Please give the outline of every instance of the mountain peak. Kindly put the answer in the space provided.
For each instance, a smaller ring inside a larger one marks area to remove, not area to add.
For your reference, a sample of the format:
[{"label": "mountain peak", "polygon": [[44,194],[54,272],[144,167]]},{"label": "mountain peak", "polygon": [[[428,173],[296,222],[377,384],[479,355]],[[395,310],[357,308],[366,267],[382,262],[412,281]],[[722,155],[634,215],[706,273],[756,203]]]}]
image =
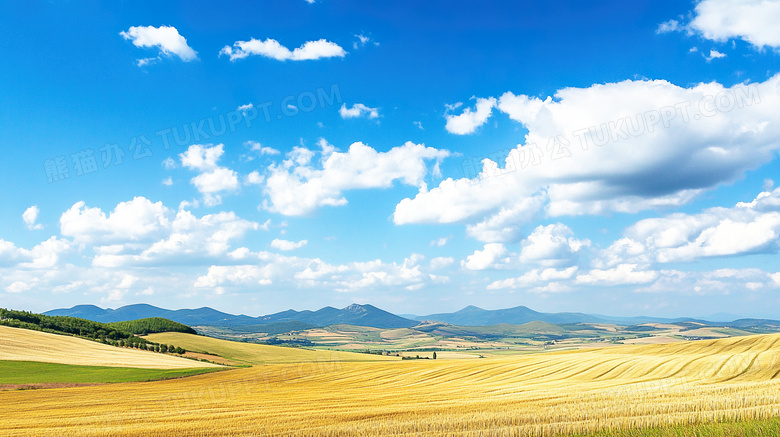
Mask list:
[{"label": "mountain peak", "polygon": [[354,313],[366,313],[369,311],[370,307],[366,305],[362,305],[354,303],[344,308],[343,311]]}]

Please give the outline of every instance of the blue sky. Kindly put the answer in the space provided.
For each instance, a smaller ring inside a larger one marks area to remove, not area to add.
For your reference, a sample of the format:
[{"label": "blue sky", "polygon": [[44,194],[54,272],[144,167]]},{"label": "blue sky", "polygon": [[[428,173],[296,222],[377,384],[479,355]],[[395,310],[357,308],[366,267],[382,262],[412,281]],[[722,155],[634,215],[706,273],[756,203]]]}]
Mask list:
[{"label": "blue sky", "polygon": [[525,305],[540,311],[576,311],[615,315],[708,316],[715,314],[780,318],[780,191],[776,186],[780,140],[780,32],[780,2],[705,0],[698,2],[436,2],[382,3],[289,0],[244,2],[5,2],[0,5],[0,169],[5,186],[0,197],[0,306],[38,311],[87,303],[110,307],[143,302],[169,308],[210,306],[228,312],[255,315],[366,302],[394,312],[424,314],[476,305],[488,309]]}]

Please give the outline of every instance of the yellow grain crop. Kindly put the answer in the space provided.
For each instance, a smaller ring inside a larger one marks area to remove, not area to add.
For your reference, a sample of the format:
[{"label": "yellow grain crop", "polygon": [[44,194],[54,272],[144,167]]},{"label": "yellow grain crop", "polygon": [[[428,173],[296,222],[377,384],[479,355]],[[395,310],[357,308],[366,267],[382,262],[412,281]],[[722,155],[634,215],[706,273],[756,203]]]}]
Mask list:
[{"label": "yellow grain crop", "polygon": [[219,367],[212,364],[191,360],[169,355],[133,349],[116,347],[80,338],[37,331],[4,326],[0,325],[0,360],[17,360],[79,365],[166,369],[172,369],[204,367]]},{"label": "yellow grain crop", "polygon": [[90,387],[0,393],[0,434],[19,436],[92,436],[102,435],[163,436],[546,436],[604,429],[631,428],[780,416],[780,335],[754,336],[663,345],[629,346],[592,350],[470,360],[434,360],[373,362],[314,362],[294,364],[270,364],[175,380]]}]

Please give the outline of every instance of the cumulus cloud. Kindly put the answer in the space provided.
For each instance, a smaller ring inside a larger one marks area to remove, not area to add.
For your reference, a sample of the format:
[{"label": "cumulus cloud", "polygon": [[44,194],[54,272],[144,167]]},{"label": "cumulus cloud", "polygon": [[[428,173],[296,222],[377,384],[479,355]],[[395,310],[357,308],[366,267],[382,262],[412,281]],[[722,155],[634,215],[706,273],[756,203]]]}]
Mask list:
[{"label": "cumulus cloud", "polygon": [[498,269],[504,267],[509,263],[511,259],[508,255],[508,251],[503,244],[497,243],[489,243],[484,245],[483,250],[477,250],[471,255],[467,256],[466,260],[461,261],[461,266],[466,269],[471,270],[475,270]]},{"label": "cumulus cloud", "polygon": [[177,165],[175,160],[171,157],[167,157],[161,164],[166,169],[172,169],[176,168]]},{"label": "cumulus cloud", "polygon": [[450,239],[452,237],[442,237],[438,239],[436,239],[431,241],[430,246],[442,247],[446,245]]},{"label": "cumulus cloud", "polygon": [[780,20],[780,2],[768,0],[703,0],[696,5],[693,18],[688,27],[691,30],[700,34],[705,38],[716,41],[726,41],[733,38],[738,38],[746,41],[758,48],[769,47],[776,49],[780,47],[780,29],[777,24]]},{"label": "cumulus cloud", "polygon": [[28,269],[32,270],[49,269],[55,268],[59,265],[63,255],[69,252],[73,245],[67,240],[53,236],[48,239],[38,244],[31,249],[20,248],[11,242],[0,239],[0,268],[5,267],[9,267],[17,269]]},{"label": "cumulus cloud", "polygon": [[685,26],[681,26],[681,23],[677,20],[672,19],[667,21],[660,24],[656,31],[657,34],[673,32],[681,30]]},{"label": "cumulus cloud", "polygon": [[483,242],[494,242],[509,243],[518,241],[521,238],[520,225],[531,221],[537,214],[543,205],[545,200],[545,196],[540,195],[532,197],[529,197],[521,200],[515,204],[508,207],[501,208],[493,215],[476,224],[466,226],[466,231],[469,236]]},{"label": "cumulus cloud", "polygon": [[253,171],[248,174],[245,179],[245,185],[257,185],[262,184],[265,180],[264,176],[260,175],[258,171]]},{"label": "cumulus cloud", "polygon": [[266,252],[248,255],[248,259],[254,259],[257,263],[237,265],[214,265],[209,268],[207,273],[196,280],[195,288],[279,284],[283,283],[305,288],[319,287],[332,289],[338,292],[351,292],[363,290],[395,289],[401,287],[410,290],[416,290],[430,284],[447,282],[448,278],[431,273],[422,263],[424,256],[417,254],[412,254],[401,263],[389,263],[378,260],[335,265],[323,261],[317,258],[313,259],[287,256]]},{"label": "cumulus cloud", "polygon": [[281,61],[291,60],[293,61],[312,60],[335,57],[345,57],[346,51],[337,44],[323,39],[313,41],[309,41],[291,51],[286,47],[280,44],[277,40],[269,38],[263,41],[252,38],[248,41],[236,41],[232,46],[226,46],[221,49],[220,54],[228,56],[231,61],[245,58],[251,55],[258,55]]},{"label": "cumulus cloud", "polygon": [[[586,88],[566,88],[545,99],[506,93],[499,98],[497,108],[529,130],[523,144],[502,154],[503,158],[482,159],[482,168],[475,177],[447,178],[431,189],[422,189],[415,197],[404,199],[397,204],[393,218],[396,224],[461,222],[469,225],[469,234],[483,241],[510,241],[519,238],[517,228],[540,208],[550,217],[618,212],[633,213],[644,210],[685,204],[705,190],[736,180],[747,171],[772,160],[780,144],[780,74],[762,83],[725,87],[717,83],[700,84],[685,88],[660,80],[634,80],[596,85]],[[528,202],[532,198],[541,198],[544,202]]]},{"label": "cumulus cloud", "polygon": [[[446,123],[445,127],[448,132],[459,135],[464,135],[473,133],[488,120],[492,113],[492,109],[496,106],[496,98],[480,98],[476,99],[475,109],[466,108],[458,115],[449,114],[445,115]],[[454,106],[448,106],[451,108]]]},{"label": "cumulus cloud", "polygon": [[[544,287],[548,287],[545,292],[559,292],[572,290],[571,288],[562,284],[551,287],[553,283],[558,285],[558,281],[571,279],[578,271],[578,266],[572,266],[567,268],[558,270],[554,268],[538,269],[531,270],[518,277],[495,281],[488,285],[487,289],[491,290],[508,289],[533,288],[539,292],[544,292]],[[537,289],[534,286],[542,287]]]},{"label": "cumulus cloud", "polygon": [[60,232],[62,236],[70,237],[78,244],[110,244],[114,242],[127,242],[148,241],[162,236],[163,230],[170,225],[170,215],[171,211],[160,202],[153,202],[143,197],[135,197],[133,200],[119,203],[108,215],[99,208],[91,208],[86,206],[85,202],[79,201],[60,216]]},{"label": "cumulus cloud", "polygon": [[271,147],[264,146],[258,142],[252,141],[247,141],[243,144],[250,149],[250,151],[254,152],[261,156],[266,155],[279,155],[281,152],[278,150]]},{"label": "cumulus cloud", "polygon": [[603,285],[610,286],[615,285],[638,284],[645,284],[655,281],[659,275],[657,271],[637,269],[637,264],[621,264],[611,269],[594,269],[584,274],[578,274],[575,281],[579,284],[598,285]]},{"label": "cumulus cloud", "polygon": [[[169,57],[173,55],[177,56],[186,63],[197,59],[197,52],[192,49],[188,44],[185,38],[181,36],[176,28],[171,26],[162,26],[158,27],[150,26],[134,26],[125,31],[119,33],[124,39],[129,40],[137,47],[149,48],[156,47],[160,52],[160,54]],[[138,60],[138,65],[142,67],[151,63],[159,58],[145,58]]]},{"label": "cumulus cloud", "polygon": [[267,197],[262,206],[267,210],[285,215],[298,216],[307,214],[322,206],[338,206],[348,203],[343,192],[348,190],[391,187],[395,181],[414,186],[422,186],[424,179],[429,173],[427,162],[432,160],[438,163],[451,154],[445,150],[440,150],[409,142],[399,147],[395,147],[386,152],[380,152],[362,143],[358,142],[352,144],[346,153],[323,149],[320,161],[315,166],[312,162],[316,152],[300,147],[295,147],[284,162],[269,165],[264,190]]},{"label": "cumulus cloud", "polygon": [[715,59],[725,58],[727,55],[718,51],[713,49],[714,50],[710,50],[710,54],[707,56],[708,55],[703,55],[705,58],[707,62],[711,62],[714,58]]},{"label": "cumulus cloud", "polygon": [[354,103],[351,108],[347,108],[346,104],[342,104],[342,106],[339,110],[339,114],[343,119],[365,117],[372,119],[379,118],[378,108],[372,108],[365,105],[361,103]]},{"label": "cumulus cloud", "polygon": [[570,266],[575,263],[578,254],[582,248],[590,245],[590,241],[576,239],[571,229],[560,223],[543,226],[539,226],[523,241],[519,259],[522,263],[535,264],[552,267],[557,266]]},{"label": "cumulus cloud", "polygon": [[431,258],[430,267],[432,270],[436,270],[448,267],[454,263],[454,258],[450,257],[436,257],[432,259]]},{"label": "cumulus cloud", "polygon": [[601,253],[599,262],[603,266],[612,266],[622,262],[656,263],[683,262],[712,257],[735,256],[757,253],[777,253],[780,248],[780,188],[770,192],[761,192],[752,202],[741,202],[731,208],[717,207],[708,209],[698,214],[675,213],[661,218],[644,219],[629,227],[625,232],[625,236],[612,244]]},{"label": "cumulus cloud", "polygon": [[304,246],[309,242],[306,240],[301,240],[297,242],[280,239],[274,239],[270,244],[272,248],[284,251],[288,251],[297,249]]},{"label": "cumulus cloud", "polygon": [[[95,266],[111,268],[128,265],[149,265],[156,262],[179,263],[194,259],[222,256],[229,251],[231,242],[244,236],[247,231],[260,229],[260,224],[239,218],[232,212],[222,212],[197,217],[187,210],[182,209],[175,211],[166,207],[160,202],[153,202],[143,197],[137,197],[130,201],[119,203],[108,215],[99,208],[85,206],[84,202],[78,202],[61,215],[60,222],[60,233],[82,247],[90,246],[96,251],[92,261]],[[64,240],[53,240],[40,250],[40,259],[47,252],[58,254],[69,248]],[[2,259],[2,244],[0,244],[0,262]]]},{"label": "cumulus cloud", "polygon": [[217,164],[224,152],[222,143],[215,146],[193,145],[179,155],[182,166],[200,172],[197,176],[193,177],[190,182],[198,191],[204,195],[204,203],[208,206],[214,206],[221,203],[221,192],[237,190],[240,186],[238,175],[235,171]]},{"label": "cumulus cloud", "polygon": [[36,224],[39,212],[39,209],[37,205],[33,205],[26,209],[22,215],[23,220],[26,226],[30,230],[39,230],[43,228],[42,224],[37,223]]},{"label": "cumulus cloud", "polygon": [[164,229],[162,237],[150,243],[141,245],[125,244],[114,245],[105,250],[98,248],[92,262],[94,266],[111,268],[136,265],[185,264],[193,261],[223,258],[229,251],[232,242],[241,238],[249,231],[259,229],[260,224],[239,218],[232,212],[223,212],[205,215],[199,218],[187,210],[180,210]]}]

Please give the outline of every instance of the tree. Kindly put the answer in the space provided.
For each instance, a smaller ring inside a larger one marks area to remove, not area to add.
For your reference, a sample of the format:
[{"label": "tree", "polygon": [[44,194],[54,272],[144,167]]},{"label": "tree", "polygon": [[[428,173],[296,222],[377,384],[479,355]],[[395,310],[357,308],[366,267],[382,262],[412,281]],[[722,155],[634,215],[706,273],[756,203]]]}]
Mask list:
[{"label": "tree", "polygon": [[433,353],[433,358],[434,360],[437,359],[437,355],[435,351]]}]

